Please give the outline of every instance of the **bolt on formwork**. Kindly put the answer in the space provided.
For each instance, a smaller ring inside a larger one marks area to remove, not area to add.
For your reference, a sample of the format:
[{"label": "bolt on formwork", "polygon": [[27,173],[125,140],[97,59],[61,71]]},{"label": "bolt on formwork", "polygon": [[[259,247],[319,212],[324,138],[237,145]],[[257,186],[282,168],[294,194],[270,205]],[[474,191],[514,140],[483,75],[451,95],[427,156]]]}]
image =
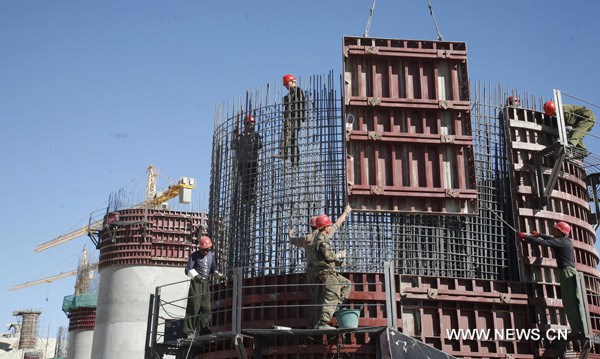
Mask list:
[{"label": "bolt on formwork", "polygon": [[[289,110],[283,100],[288,90],[272,85],[250,91],[228,103],[217,105],[213,141],[209,220],[209,234],[214,241],[219,267],[223,270],[244,267],[246,277],[304,271],[304,250],[290,245],[287,232],[293,228],[296,237],[310,232],[308,224],[311,217],[326,212],[334,222],[342,212],[346,201],[346,182],[345,125],[340,80],[331,72],[327,75],[299,79],[298,85],[305,95],[305,115],[289,124]],[[499,114],[504,105],[502,89],[478,84],[473,86],[475,97],[472,114],[472,124],[479,212],[478,216],[434,215],[418,215],[389,212],[353,212],[331,240],[335,250],[348,250],[347,271],[382,272],[384,261],[393,261],[397,273],[406,274],[495,279],[515,279],[519,277],[514,233],[509,227],[512,223],[506,149],[503,128]],[[255,118],[254,130],[260,137],[260,146],[250,145],[250,151],[243,152],[231,142],[245,130],[244,122],[248,115]],[[298,153],[296,160],[289,154]],[[290,125],[294,130],[290,139]]]}]

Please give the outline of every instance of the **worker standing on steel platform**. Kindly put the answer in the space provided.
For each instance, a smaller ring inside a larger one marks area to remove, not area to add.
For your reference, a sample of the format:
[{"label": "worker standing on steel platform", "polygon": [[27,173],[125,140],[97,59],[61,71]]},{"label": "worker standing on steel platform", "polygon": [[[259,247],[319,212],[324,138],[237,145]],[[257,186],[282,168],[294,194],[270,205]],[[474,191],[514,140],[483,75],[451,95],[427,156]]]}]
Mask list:
[{"label": "worker standing on steel platform", "polygon": [[306,98],[304,92],[297,86],[296,79],[293,75],[289,74],[283,76],[283,84],[288,90],[288,94],[283,97],[283,130],[281,144],[280,154],[274,157],[286,159],[289,157],[294,166],[298,164],[299,158],[298,137],[302,122],[306,121]]},{"label": "worker standing on steel platform", "polygon": [[240,134],[237,129],[233,131],[233,137],[231,143],[231,149],[235,150],[238,163],[238,175],[242,185],[242,203],[256,203],[256,193],[255,195],[256,180],[258,173],[258,152],[262,147],[261,136],[255,130],[255,118],[250,115],[246,115],[244,122],[244,131]]},{"label": "worker standing on steel platform", "polygon": [[[578,149],[585,156],[589,153],[582,141],[585,136],[590,132],[595,123],[595,116],[593,112],[587,108],[582,106],[565,104],[563,107],[564,121],[566,126],[571,126],[572,128],[571,132],[568,137],[568,142],[570,146]],[[544,105],[544,111],[546,115],[551,116],[556,115],[556,104],[552,101],[547,101]]]},{"label": "worker standing on steel platform", "polygon": [[189,258],[185,271],[186,275],[191,278],[186,309],[186,315],[184,321],[184,332],[189,340],[198,335],[204,335],[212,333],[209,327],[211,316],[211,310],[210,303],[211,301],[209,276],[211,275],[218,280],[223,276],[216,269],[216,261],[214,255],[210,250],[212,246],[212,241],[208,236],[202,236],[199,241],[199,250],[192,253]]},{"label": "worker standing on steel platform", "polygon": [[[317,304],[321,295],[321,286],[313,284],[317,283],[314,271],[314,255],[313,244],[319,233],[316,222],[317,218],[316,216],[311,218],[309,224],[312,232],[301,237],[293,237],[294,233],[294,229],[290,229],[288,235],[291,244],[298,247],[304,248],[306,259],[306,274],[310,292],[314,303]],[[332,236],[340,227],[352,209],[348,204],[342,214],[329,230],[329,236]],[[309,328],[314,328],[321,309],[315,306],[309,321]]]},{"label": "worker standing on steel platform", "polygon": [[555,255],[559,272],[559,280],[561,289],[563,306],[565,310],[573,334],[584,333],[583,321],[579,309],[581,301],[577,288],[577,272],[575,268],[575,260],[573,244],[569,236],[571,230],[570,225],[565,222],[559,222],[554,225],[553,236],[543,235],[536,231],[532,231],[530,235],[522,232],[518,232],[518,237],[539,245],[551,247]]},{"label": "worker standing on steel platform", "polygon": [[331,247],[330,242],[330,232],[332,223],[327,215],[324,214],[317,216],[316,223],[319,232],[313,245],[314,267],[314,272],[316,283],[322,285],[322,292],[320,298],[320,310],[318,318],[318,322],[315,327],[317,329],[329,329],[333,328],[328,323],[338,307],[346,301],[351,291],[351,281],[335,271],[335,267],[341,265],[346,255],[346,251],[341,251],[335,254]]}]

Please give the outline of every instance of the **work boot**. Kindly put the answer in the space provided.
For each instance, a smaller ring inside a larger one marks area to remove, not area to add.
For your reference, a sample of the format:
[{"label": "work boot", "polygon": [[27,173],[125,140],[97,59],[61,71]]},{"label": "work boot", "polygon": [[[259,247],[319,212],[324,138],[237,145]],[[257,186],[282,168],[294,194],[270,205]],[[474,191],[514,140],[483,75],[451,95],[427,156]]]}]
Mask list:
[{"label": "work boot", "polygon": [[315,329],[334,329],[336,328],[329,325],[329,324],[323,321],[319,321],[315,327]]},{"label": "work boot", "polygon": [[199,333],[199,335],[208,335],[212,334],[212,330],[209,328],[202,328]]}]

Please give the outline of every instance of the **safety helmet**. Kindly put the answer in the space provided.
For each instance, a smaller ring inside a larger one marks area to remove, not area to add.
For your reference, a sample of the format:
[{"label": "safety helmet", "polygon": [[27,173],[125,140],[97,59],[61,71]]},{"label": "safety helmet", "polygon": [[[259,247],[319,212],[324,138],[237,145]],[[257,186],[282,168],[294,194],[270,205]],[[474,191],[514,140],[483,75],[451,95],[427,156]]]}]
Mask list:
[{"label": "safety helmet", "polygon": [[209,249],[212,247],[212,243],[211,239],[207,236],[202,236],[199,241],[199,248],[202,249]]},{"label": "safety helmet", "polygon": [[543,106],[545,114],[549,116],[554,115],[556,112],[556,106],[554,102],[552,101],[547,101]]},{"label": "safety helmet", "polygon": [[521,103],[520,99],[516,96],[509,96],[507,100],[507,105],[510,106],[520,106],[521,104]]},{"label": "safety helmet", "polygon": [[317,227],[316,220],[317,220],[317,216],[315,216],[310,219],[309,224],[312,227]]},{"label": "safety helmet", "polygon": [[561,221],[554,225],[554,228],[558,230],[564,234],[565,235],[569,235],[571,230],[571,228],[569,224],[565,222]]},{"label": "safety helmet", "polygon": [[284,76],[283,77],[283,85],[285,86],[288,82],[293,80],[294,82],[296,79],[293,75],[289,74],[288,74]]},{"label": "safety helmet", "polygon": [[326,226],[328,226],[332,224],[331,220],[330,219],[326,214],[321,214],[323,215],[319,215],[316,219],[316,227],[320,229]]},{"label": "safety helmet", "polygon": [[244,124],[246,124],[246,125],[250,123],[254,124],[255,122],[255,118],[253,117],[254,116],[248,115],[245,117]]}]

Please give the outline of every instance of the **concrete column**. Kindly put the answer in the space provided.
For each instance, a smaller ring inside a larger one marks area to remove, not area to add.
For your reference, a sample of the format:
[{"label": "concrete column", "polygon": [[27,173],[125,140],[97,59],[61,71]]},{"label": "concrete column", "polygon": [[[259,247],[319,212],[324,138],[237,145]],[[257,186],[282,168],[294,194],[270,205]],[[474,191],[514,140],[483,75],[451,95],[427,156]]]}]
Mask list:
[{"label": "concrete column", "polygon": [[[156,286],[187,280],[183,267],[153,266],[127,265],[123,266],[110,266],[101,270],[98,296],[98,300],[91,359],[144,359],[146,334],[150,294],[154,293]],[[164,287],[162,291],[162,300],[171,301],[187,297],[188,283],[184,282],[173,286]],[[175,317],[184,317],[185,309],[170,306],[167,311]],[[177,304],[185,308],[187,302],[183,300]],[[159,323],[159,330],[164,332],[164,323]],[[163,312],[162,316],[169,316]]]},{"label": "concrete column", "polygon": [[92,351],[92,344],[94,332],[93,330],[73,330],[69,332],[69,338],[67,352],[67,359],[90,359]]}]

